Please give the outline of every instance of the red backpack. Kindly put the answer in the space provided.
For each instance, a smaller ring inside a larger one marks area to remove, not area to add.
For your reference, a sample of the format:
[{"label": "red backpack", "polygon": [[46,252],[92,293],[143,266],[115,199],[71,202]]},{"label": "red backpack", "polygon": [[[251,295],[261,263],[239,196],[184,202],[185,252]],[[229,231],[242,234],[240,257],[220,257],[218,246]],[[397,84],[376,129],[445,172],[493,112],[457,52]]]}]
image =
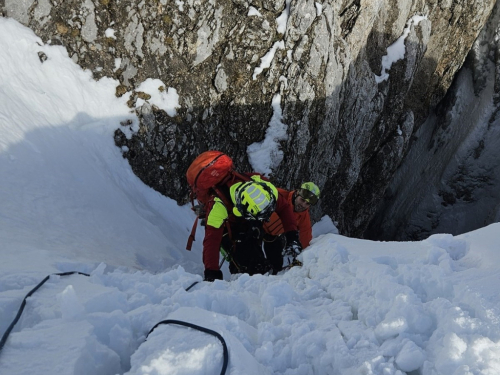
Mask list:
[{"label": "red backpack", "polygon": [[[191,164],[186,173],[186,178],[191,190],[190,195],[193,210],[197,216],[194,223],[186,246],[186,250],[191,250],[193,241],[195,240],[195,236],[198,219],[203,218],[205,214],[204,209],[212,196],[216,196],[220,198],[228,208],[232,206],[228,198],[221,192],[220,187],[230,183],[232,184],[239,181],[246,181],[250,178],[240,174],[234,170],[233,162],[231,158],[225,154],[219,151],[212,150],[201,153]],[[198,202],[197,206],[194,202],[195,198]]]}]

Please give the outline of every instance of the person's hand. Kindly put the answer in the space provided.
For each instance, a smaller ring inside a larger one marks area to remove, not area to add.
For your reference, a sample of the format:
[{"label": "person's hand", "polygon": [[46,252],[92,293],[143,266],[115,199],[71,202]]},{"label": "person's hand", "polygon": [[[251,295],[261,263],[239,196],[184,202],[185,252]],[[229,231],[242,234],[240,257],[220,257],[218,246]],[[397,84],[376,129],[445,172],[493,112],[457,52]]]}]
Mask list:
[{"label": "person's hand", "polygon": [[285,233],[286,243],[283,255],[286,256],[291,257],[294,261],[296,257],[302,251],[302,247],[299,240],[299,233],[296,231],[289,231]]},{"label": "person's hand", "polygon": [[217,279],[218,280],[223,280],[223,276],[222,271],[218,270],[210,270],[206,269],[204,272],[204,281],[212,282]]}]

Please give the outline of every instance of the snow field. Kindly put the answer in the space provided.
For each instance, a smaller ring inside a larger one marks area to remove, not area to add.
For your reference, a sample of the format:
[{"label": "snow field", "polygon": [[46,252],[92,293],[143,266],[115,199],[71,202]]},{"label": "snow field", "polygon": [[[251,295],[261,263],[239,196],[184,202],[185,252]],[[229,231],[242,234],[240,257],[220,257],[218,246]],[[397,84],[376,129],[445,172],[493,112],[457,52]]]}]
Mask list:
[{"label": "snow field", "polygon": [[[478,279],[477,269],[467,267],[470,244],[465,239],[439,235],[421,243],[385,243],[387,255],[381,256],[377,249],[369,247],[369,242],[329,234],[320,237],[301,255],[304,265],[277,276],[241,276],[229,282],[199,283],[186,293],[185,288],[202,278],[187,272],[181,267],[157,275],[121,269],[108,270],[104,264],[99,265],[88,278],[81,276],[53,277],[29,301],[29,305],[2,354],[2,374],[16,369],[25,351],[36,353],[31,362],[44,373],[44,358],[57,351],[62,363],[71,364],[68,374],[86,371],[101,373],[120,372],[130,367],[126,374],[218,374],[222,365],[222,347],[217,339],[201,332],[175,325],[162,325],[155,329],[146,342],[145,336],[155,324],[166,319],[176,319],[200,325],[221,333],[228,344],[230,355],[230,373],[297,374],[341,373],[346,374],[402,374],[421,369],[423,374],[450,373],[494,374],[499,365],[500,349],[497,311],[484,300],[477,304],[479,289],[464,294],[458,273],[472,273]],[[79,336],[69,343],[58,338],[62,330],[69,330]],[[15,303],[2,304],[5,314],[15,315]],[[17,285],[32,285],[33,280],[20,276]],[[453,260],[457,253],[463,256]]]}]

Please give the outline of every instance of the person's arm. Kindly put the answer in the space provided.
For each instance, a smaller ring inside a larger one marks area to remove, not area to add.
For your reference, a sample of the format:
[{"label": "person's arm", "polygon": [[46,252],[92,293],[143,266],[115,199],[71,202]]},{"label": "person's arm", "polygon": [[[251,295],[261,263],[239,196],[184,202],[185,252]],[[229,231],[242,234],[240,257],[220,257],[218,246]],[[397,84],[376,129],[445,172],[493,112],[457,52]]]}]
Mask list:
[{"label": "person's arm", "polygon": [[312,239],[312,229],[309,211],[308,209],[307,211],[303,212],[298,219],[297,222],[299,229],[299,235],[301,244],[303,248],[305,248],[309,246],[310,242]]},{"label": "person's arm", "polygon": [[297,223],[294,212],[293,211],[293,207],[290,202],[279,193],[279,197],[277,205],[276,212],[279,215],[283,225],[284,231],[284,235],[286,239],[286,244],[284,250],[284,254],[289,257],[294,261],[297,255],[301,252],[302,248],[299,239],[299,235]]},{"label": "person's arm", "polygon": [[220,246],[222,239],[223,235],[224,227],[219,228],[215,228],[211,226],[207,225],[205,229],[205,236],[203,242],[203,261],[205,269],[212,270],[219,270],[219,256]]},{"label": "person's arm", "polygon": [[224,230],[224,225],[228,215],[226,208],[219,200],[216,200],[207,206],[207,221],[205,229],[205,236],[203,242],[203,261],[205,269],[205,278],[207,278],[207,270],[209,275],[216,276],[221,276],[219,277],[214,277],[222,279],[222,274],[219,267],[219,253]]},{"label": "person's arm", "polygon": [[298,228],[292,205],[287,201],[287,199],[280,194],[278,194],[278,199],[276,208],[275,212],[277,213],[280,218],[285,232],[292,231],[297,231]]}]

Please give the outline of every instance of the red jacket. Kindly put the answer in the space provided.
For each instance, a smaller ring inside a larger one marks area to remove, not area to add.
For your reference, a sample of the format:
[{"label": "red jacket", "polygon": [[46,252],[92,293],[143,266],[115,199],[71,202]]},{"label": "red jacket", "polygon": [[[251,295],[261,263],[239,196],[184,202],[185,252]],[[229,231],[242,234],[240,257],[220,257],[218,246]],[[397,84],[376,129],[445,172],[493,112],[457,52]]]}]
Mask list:
[{"label": "red jacket", "polygon": [[[312,229],[309,211],[309,209],[302,212],[293,212],[298,228],[300,241],[303,248],[308,247],[312,238]],[[287,231],[283,226],[279,216],[273,213],[269,222],[264,224],[264,230],[268,233],[276,236],[283,233]],[[279,195],[286,198],[293,211],[293,202],[292,202],[294,191],[289,192],[283,189],[278,188]]]},{"label": "red jacket", "polygon": [[[232,227],[245,220],[244,218],[238,218],[233,215],[229,215],[228,210],[218,198],[210,200],[206,208],[207,223],[205,227],[205,236],[203,242],[203,262],[206,270],[219,270],[219,253],[222,239],[226,226],[226,221],[229,221],[229,225]],[[293,212],[293,208],[282,194],[278,194],[278,198],[275,213],[281,220],[282,225],[285,231],[292,231],[298,229]],[[226,217],[224,220],[224,213]]]}]

